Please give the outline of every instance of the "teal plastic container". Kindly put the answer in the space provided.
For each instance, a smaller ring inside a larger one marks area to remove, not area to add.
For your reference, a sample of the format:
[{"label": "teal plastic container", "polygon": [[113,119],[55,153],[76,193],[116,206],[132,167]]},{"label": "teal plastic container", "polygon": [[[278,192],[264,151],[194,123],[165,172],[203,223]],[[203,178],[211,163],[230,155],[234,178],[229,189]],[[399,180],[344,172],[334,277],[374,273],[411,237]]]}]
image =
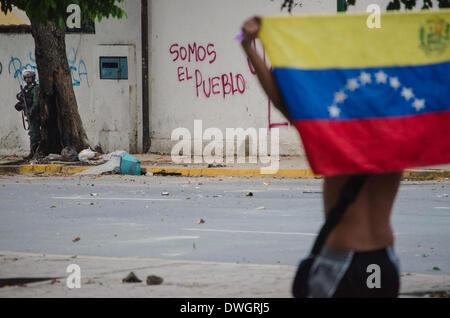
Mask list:
[{"label": "teal plastic container", "polygon": [[139,160],[138,160],[129,154],[127,153],[121,157],[120,171],[122,175],[141,175],[141,168]]}]

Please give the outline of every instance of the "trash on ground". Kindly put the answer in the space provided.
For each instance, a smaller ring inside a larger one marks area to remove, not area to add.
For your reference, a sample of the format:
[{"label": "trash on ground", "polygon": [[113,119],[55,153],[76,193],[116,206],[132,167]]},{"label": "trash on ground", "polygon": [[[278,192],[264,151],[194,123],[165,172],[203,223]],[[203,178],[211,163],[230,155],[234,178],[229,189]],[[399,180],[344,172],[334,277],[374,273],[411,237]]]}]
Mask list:
[{"label": "trash on ground", "polygon": [[119,174],[121,170],[121,160],[122,156],[127,153],[124,151],[116,151],[102,156],[103,160],[107,161],[106,163],[96,166],[76,174],[74,176],[91,175],[101,175],[107,173],[115,174]]},{"label": "trash on ground", "polygon": [[63,157],[59,154],[50,154],[44,159],[46,159],[50,161],[62,161],[63,159]]},{"label": "trash on ground", "polygon": [[80,237],[77,237],[75,238],[71,241],[76,242],[80,241]]},{"label": "trash on ground", "polygon": [[161,194],[165,196],[168,196],[169,194],[169,192],[162,192]]},{"label": "trash on ground", "polygon": [[253,193],[251,192],[247,192],[249,193],[246,193],[247,198],[248,197],[253,196]]},{"label": "trash on ground", "polygon": [[87,161],[92,159],[96,156],[96,152],[93,151],[89,148],[82,150],[78,155],[78,160],[83,162],[87,162]]},{"label": "trash on ground", "polygon": [[208,164],[208,168],[219,168],[226,167],[226,165],[220,164]]},{"label": "trash on ground", "polygon": [[135,272],[130,272],[130,273],[127,277],[122,280],[123,283],[138,283],[143,282],[133,273]]},{"label": "trash on ground", "polygon": [[151,275],[147,277],[147,285],[159,285],[163,283],[163,278],[160,277],[155,275]]},{"label": "trash on ground", "polygon": [[78,157],[78,153],[75,149],[75,148],[67,146],[61,152],[61,154],[63,161],[74,162],[79,161]]},{"label": "trash on ground", "polygon": [[120,173],[123,175],[141,175],[141,170],[140,161],[131,155],[127,153],[126,153],[121,157],[120,168]]},{"label": "trash on ground", "polygon": [[200,219],[198,222],[198,224],[202,224],[206,222],[205,221],[204,219]]},{"label": "trash on ground", "polygon": [[265,210],[265,207],[259,207],[257,208],[255,209],[257,210]]},{"label": "trash on ground", "polygon": [[182,173],[180,172],[168,172],[164,170],[156,172],[153,173],[154,176],[182,176]]}]

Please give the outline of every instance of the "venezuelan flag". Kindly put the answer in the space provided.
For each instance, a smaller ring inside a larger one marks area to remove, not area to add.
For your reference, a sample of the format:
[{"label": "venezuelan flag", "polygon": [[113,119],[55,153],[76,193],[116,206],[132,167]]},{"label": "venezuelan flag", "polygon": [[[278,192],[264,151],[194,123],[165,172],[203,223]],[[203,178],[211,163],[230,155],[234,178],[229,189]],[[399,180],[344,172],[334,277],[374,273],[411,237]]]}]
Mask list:
[{"label": "venezuelan flag", "polygon": [[450,163],[450,10],[439,11],[399,12],[381,14],[381,28],[369,29],[366,23],[369,14],[344,14],[313,16],[269,17],[263,18],[259,36],[272,64],[274,76],[299,132],[310,164],[315,173],[327,176],[331,175],[361,173],[379,173],[403,170],[408,168]]}]

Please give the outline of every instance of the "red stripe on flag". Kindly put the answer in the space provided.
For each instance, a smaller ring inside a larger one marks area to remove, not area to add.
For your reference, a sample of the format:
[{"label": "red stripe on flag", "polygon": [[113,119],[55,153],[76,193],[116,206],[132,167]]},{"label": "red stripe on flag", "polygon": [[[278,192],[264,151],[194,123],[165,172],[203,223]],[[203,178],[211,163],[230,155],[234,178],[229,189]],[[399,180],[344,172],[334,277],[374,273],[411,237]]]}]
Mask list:
[{"label": "red stripe on flag", "polygon": [[378,119],[346,120],[302,120],[296,121],[296,127],[300,133],[307,157],[313,171],[317,174],[328,176],[332,175],[362,173],[383,173],[403,170],[407,168],[419,167],[450,163],[450,111],[444,111],[410,116]]}]

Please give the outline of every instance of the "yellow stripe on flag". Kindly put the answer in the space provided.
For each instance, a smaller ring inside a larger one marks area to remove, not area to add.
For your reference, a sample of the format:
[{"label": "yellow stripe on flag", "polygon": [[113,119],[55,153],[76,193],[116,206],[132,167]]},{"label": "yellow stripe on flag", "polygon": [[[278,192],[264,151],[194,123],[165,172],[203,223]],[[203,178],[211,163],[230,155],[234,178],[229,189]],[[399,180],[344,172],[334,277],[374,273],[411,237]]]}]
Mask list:
[{"label": "yellow stripe on flag", "polygon": [[449,37],[450,15],[450,9],[442,9],[438,11],[393,12],[381,14],[381,28],[369,28],[366,22],[370,14],[343,14],[310,16],[264,17],[259,36],[267,52],[273,67],[293,67],[307,69],[346,68],[359,68],[368,67],[422,65],[450,61],[450,41]]}]

